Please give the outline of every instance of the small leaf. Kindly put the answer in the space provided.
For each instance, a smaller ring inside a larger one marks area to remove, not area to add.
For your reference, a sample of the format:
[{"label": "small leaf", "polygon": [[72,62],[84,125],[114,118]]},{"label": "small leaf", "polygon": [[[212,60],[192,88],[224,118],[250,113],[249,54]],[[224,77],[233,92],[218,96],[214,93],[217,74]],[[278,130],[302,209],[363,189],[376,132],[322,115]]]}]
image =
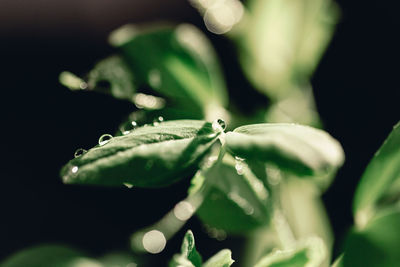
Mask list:
[{"label": "small leaf", "polygon": [[116,98],[120,99],[124,99],[132,102],[136,91],[133,74],[127,64],[121,56],[114,55],[98,61],[93,68],[86,76],[85,80],[77,77],[68,72],[62,72],[59,79],[62,84],[72,90],[83,90],[94,91],[102,93],[110,94]]},{"label": "small leaf", "polygon": [[324,260],[326,256],[326,248],[322,240],[316,237],[308,238],[304,243],[300,243],[295,247],[291,249],[273,252],[263,257],[254,267],[319,267]]},{"label": "small leaf", "polygon": [[[197,212],[197,214],[202,221],[209,226],[224,230],[231,233],[243,234],[245,232],[267,224],[269,221],[272,208],[271,200],[269,198],[269,193],[260,180],[256,178],[249,168],[247,167],[246,163],[241,161],[235,162],[235,159],[227,153],[221,161],[216,163],[209,169],[204,170],[194,179],[203,181],[206,194],[203,202]],[[192,190],[191,193],[196,190]]]},{"label": "small leaf", "polygon": [[398,207],[379,212],[361,229],[353,229],[346,241],[343,259],[343,267],[362,267],[366,266],[371,267],[389,267],[398,266],[400,259],[399,246],[400,248],[400,211]]},{"label": "small leaf", "polygon": [[100,263],[94,260],[87,258],[80,252],[76,250],[66,247],[58,245],[42,245],[40,246],[32,247],[21,251],[16,253],[8,258],[0,264],[3,267],[19,267],[23,266],[36,267],[50,267],[54,266],[61,267],[103,267]]},{"label": "small leaf", "polygon": [[103,90],[108,93],[119,99],[125,99],[132,102],[132,98],[136,90],[134,83],[134,79],[133,74],[125,61],[122,57],[114,55],[104,59],[98,62],[90,72],[88,73],[87,78],[88,89],[99,91]]},{"label": "small leaf", "polygon": [[227,267],[231,266],[234,262],[231,255],[232,255],[231,251],[228,249],[224,249],[219,252],[206,261],[202,266],[203,267]]},{"label": "small leaf", "polygon": [[321,130],[306,126],[294,124],[286,124],[282,123],[272,124],[264,123],[266,124],[258,124],[248,125],[237,128],[232,132],[226,133],[226,147],[237,156],[251,160],[258,160],[271,163],[284,170],[292,172],[300,176],[313,176],[330,174],[343,164],[344,158],[344,154],[341,145],[327,133]]},{"label": "small leaf", "polygon": [[170,184],[192,173],[197,169],[197,165],[218,137],[221,132],[212,128],[212,124],[203,121],[185,120],[161,122],[156,126],[143,126],[138,128],[126,135],[115,137],[111,139],[105,135],[101,145],[96,146],[77,158],[71,160],[61,171],[61,175],[65,183],[78,184],[119,185],[128,183],[134,186],[147,187],[158,187]]},{"label": "small leaf", "polygon": [[154,90],[175,102],[186,110],[199,112],[205,115],[216,106],[223,107],[227,105],[227,95],[223,76],[215,52],[211,44],[204,35],[195,27],[187,24],[183,24],[176,27],[162,26],[152,26],[144,27],[127,25],[111,33],[110,40],[113,45],[120,48],[124,57],[130,65],[140,85],[150,86]]},{"label": "small leaf", "polygon": [[355,194],[353,205],[353,212],[355,216],[356,222],[359,226],[366,224],[369,219],[373,216],[375,208],[382,204],[385,206],[392,205],[389,203],[394,203],[398,202],[400,195],[400,122],[394,128],[383,144],[376,153],[368,165],[360,181]]},{"label": "small leaf", "polygon": [[193,234],[191,230],[189,230],[185,235],[181,248],[181,254],[175,254],[169,265],[171,267],[185,266],[186,267],[201,267],[202,263],[202,259],[200,255],[197,251],[195,247],[195,242]]}]

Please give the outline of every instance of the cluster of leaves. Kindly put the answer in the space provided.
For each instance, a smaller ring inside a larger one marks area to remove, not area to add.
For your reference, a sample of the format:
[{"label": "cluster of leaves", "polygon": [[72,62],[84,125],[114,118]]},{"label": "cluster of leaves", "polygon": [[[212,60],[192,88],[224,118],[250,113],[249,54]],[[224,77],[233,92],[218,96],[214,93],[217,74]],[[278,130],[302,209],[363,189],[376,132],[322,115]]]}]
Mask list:
[{"label": "cluster of leaves", "polygon": [[[232,235],[253,236],[255,244],[243,265],[259,267],[276,266],[330,266],[332,241],[330,230],[319,196],[330,184],[337,170],[344,163],[344,153],[339,143],[325,131],[305,125],[321,126],[320,120],[316,112],[309,79],[331,35],[337,15],[334,5],[329,0],[301,0],[296,6],[285,0],[253,0],[248,2],[245,18],[225,34],[238,45],[240,60],[246,75],[256,88],[270,98],[271,103],[250,120],[253,124],[240,126],[246,119],[229,102],[222,70],[211,44],[201,31],[188,24],[177,25],[125,26],[110,34],[110,42],[116,49],[116,54],[99,61],[82,79],[66,71],[60,74],[61,83],[73,90],[95,91],[109,94],[118,99],[132,102],[137,108],[120,127],[115,136],[105,135],[99,139],[99,144],[87,151],[80,149],[75,153],[75,157],[61,169],[63,183],[111,186],[146,187],[163,187],[192,176],[192,185],[188,191],[188,196],[158,223],[132,235],[132,248],[136,251],[160,252],[169,238],[195,213],[207,227]],[[394,266],[400,260],[396,250],[399,244],[400,234],[396,227],[400,221],[399,204],[400,128],[398,124],[366,170],[355,195],[354,208],[356,226],[349,236],[342,256],[336,261],[335,266]],[[91,259],[76,251],[62,247],[49,247],[45,246],[18,253],[5,261],[4,266],[23,266],[30,262],[29,266],[136,266],[130,257]],[[204,263],[195,248],[193,234],[189,230],[184,238],[180,254],[173,256],[169,266],[200,267],[226,267],[233,263],[230,250],[222,250]],[[220,0],[220,6],[207,6],[206,1],[193,1],[205,19],[218,8],[237,9],[239,1]],[[146,240],[146,234],[154,231],[158,236]]]}]

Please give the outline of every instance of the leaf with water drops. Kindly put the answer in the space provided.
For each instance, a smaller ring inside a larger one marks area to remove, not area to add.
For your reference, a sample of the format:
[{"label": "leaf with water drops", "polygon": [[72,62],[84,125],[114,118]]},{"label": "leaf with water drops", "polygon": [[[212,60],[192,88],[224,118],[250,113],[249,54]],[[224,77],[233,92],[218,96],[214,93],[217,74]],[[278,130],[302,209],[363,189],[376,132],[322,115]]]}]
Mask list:
[{"label": "leaf with water drops", "polygon": [[227,249],[224,249],[219,252],[206,261],[202,266],[203,267],[227,267],[231,266],[234,262],[231,255],[233,255],[232,254],[231,250]]},{"label": "leaf with water drops", "polygon": [[[269,198],[269,193],[262,182],[256,177],[247,166],[246,163],[239,160],[235,160],[231,155],[225,154],[224,158],[220,161],[215,163],[211,168],[202,170],[195,178],[195,183],[201,180],[206,193],[204,200],[197,212],[197,214],[204,223],[210,227],[223,230],[232,233],[242,234],[247,231],[257,228],[268,223],[272,210],[272,204]],[[196,193],[196,190],[191,190],[190,194]]]},{"label": "leaf with water drops", "polygon": [[205,114],[215,110],[215,107],[225,107],[227,103],[226,89],[222,73],[215,52],[207,38],[195,27],[187,24],[183,24],[176,27],[170,27],[165,25],[144,27],[132,25],[127,25],[117,30],[110,35],[110,42],[121,50],[123,55],[131,67],[139,84],[149,86],[154,90],[170,99],[184,109]]},{"label": "leaf with water drops", "polygon": [[3,267],[19,267],[23,266],[36,267],[50,266],[67,267],[102,267],[103,265],[99,262],[95,260],[87,258],[84,254],[79,251],[66,247],[58,245],[42,245],[23,250],[12,255],[3,261],[0,265]]},{"label": "leaf with water drops", "polygon": [[339,167],[343,164],[344,158],[344,153],[340,143],[324,131],[303,125],[279,123],[275,124],[263,123],[265,124],[258,124],[248,125],[237,128],[232,132],[228,132],[225,137],[227,149],[237,156],[252,160],[257,160],[267,162],[275,165],[283,170],[288,171],[300,176],[312,176],[331,175]]},{"label": "leaf with water drops", "polygon": [[316,237],[312,237],[302,242],[298,243],[295,247],[283,250],[277,250],[263,257],[254,267],[320,267],[325,258],[327,253],[326,248],[323,242],[320,238]]},{"label": "leaf with water drops", "polygon": [[400,202],[400,122],[395,125],[395,126],[383,144],[376,153],[368,165],[357,188],[354,199],[353,208],[353,212],[358,226],[364,225],[373,215],[376,209],[385,206],[392,206]]},{"label": "leaf with water drops", "polygon": [[371,267],[391,267],[398,266],[400,261],[400,255],[399,251],[400,245],[400,210],[398,206],[393,208],[389,208],[385,210],[380,211],[372,218],[362,228],[358,227],[352,230],[347,238],[344,247],[344,253],[342,261],[342,267],[362,267],[366,266]]},{"label": "leaf with water drops", "polygon": [[71,160],[61,171],[61,175],[65,183],[76,184],[119,185],[126,184],[143,187],[156,187],[165,186],[193,173],[197,170],[199,162],[206,155],[213,143],[217,141],[221,131],[212,127],[212,123],[192,120],[179,120],[175,121],[160,122],[157,126],[147,125],[138,128],[125,135],[112,138],[107,134],[100,137],[99,144],[80,156]]},{"label": "leaf with water drops", "polygon": [[191,230],[188,230],[184,237],[181,248],[181,253],[179,254],[175,254],[169,264],[169,267],[180,267],[178,266],[187,267],[201,267],[202,265],[202,259],[200,254],[196,251],[194,236]]}]

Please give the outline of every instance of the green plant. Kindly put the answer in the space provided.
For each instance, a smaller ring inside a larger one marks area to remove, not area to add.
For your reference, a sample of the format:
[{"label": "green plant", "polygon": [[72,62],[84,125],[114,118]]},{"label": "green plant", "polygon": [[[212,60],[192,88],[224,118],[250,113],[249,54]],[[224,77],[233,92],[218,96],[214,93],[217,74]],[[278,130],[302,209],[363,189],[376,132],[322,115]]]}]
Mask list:
[{"label": "green plant", "polygon": [[[164,187],[185,178],[192,178],[187,198],[178,203],[172,211],[155,224],[135,232],[131,238],[131,245],[135,255],[145,252],[156,254],[163,250],[168,241],[195,213],[217,239],[227,235],[245,236],[246,248],[241,259],[236,259],[237,264],[248,267],[285,266],[330,266],[333,239],[320,196],[332,181],[337,170],[344,162],[344,154],[340,144],[320,128],[322,124],[316,111],[309,80],[332,33],[338,12],[332,2],[320,0],[300,1],[294,5],[288,1],[249,1],[245,14],[239,1],[221,0],[211,4],[206,1],[192,1],[204,18],[207,28],[217,33],[225,33],[238,47],[238,55],[245,73],[256,89],[269,97],[271,104],[256,111],[251,117],[247,117],[229,102],[223,73],[212,45],[200,30],[188,24],[177,25],[125,26],[110,34],[110,42],[116,49],[116,54],[99,61],[85,77],[80,78],[68,72],[61,73],[60,82],[71,89],[107,93],[118,99],[132,102],[137,108],[120,126],[114,136],[107,134],[101,136],[97,145],[89,150],[77,149],[74,158],[61,169],[63,183],[111,186],[148,187]],[[399,215],[400,129],[398,124],[368,166],[357,190],[354,203],[355,229],[350,233],[342,256],[336,261],[335,266],[395,266],[400,260],[396,250],[399,244]],[[42,246],[18,253],[4,262],[2,266],[135,266],[138,260],[128,254],[110,255],[93,260],[81,252],[60,246]],[[168,266],[224,267],[233,264],[230,250],[223,250],[203,263],[195,247],[193,234],[189,230],[184,238],[180,253],[173,256]],[[234,19],[229,26],[217,18],[221,9],[230,10]]]}]

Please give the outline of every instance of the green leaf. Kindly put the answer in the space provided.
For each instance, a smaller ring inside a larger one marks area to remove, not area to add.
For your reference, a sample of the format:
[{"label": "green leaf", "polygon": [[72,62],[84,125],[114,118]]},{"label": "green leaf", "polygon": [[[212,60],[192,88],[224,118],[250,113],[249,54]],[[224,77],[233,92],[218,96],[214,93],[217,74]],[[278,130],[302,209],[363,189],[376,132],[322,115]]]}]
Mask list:
[{"label": "green leaf", "polygon": [[353,229],[346,241],[343,260],[343,267],[362,267],[366,266],[371,267],[389,267],[398,266],[400,259],[399,246],[400,248],[400,211],[398,207],[380,212],[373,218],[361,229]]},{"label": "green leaf", "polygon": [[242,234],[245,232],[267,224],[269,221],[272,208],[272,202],[269,197],[269,193],[262,183],[251,171],[244,162],[238,161],[236,163],[232,156],[226,153],[222,160],[216,163],[209,169],[203,170],[196,178],[196,183],[199,188],[198,181],[200,178],[204,182],[205,192],[205,197],[202,204],[198,210],[197,215],[206,225],[232,233]]},{"label": "green leaf", "polygon": [[82,155],[71,160],[61,171],[61,175],[65,183],[76,184],[121,185],[125,183],[142,187],[158,187],[170,184],[196,171],[198,164],[218,137],[221,129],[213,129],[212,124],[204,121],[186,120],[161,122],[156,126],[145,125],[132,131],[127,135],[115,137],[94,147]]},{"label": "green leaf", "polygon": [[373,215],[377,206],[389,206],[399,201],[400,195],[400,122],[394,128],[383,144],[376,153],[368,165],[357,188],[353,204],[353,212],[358,226],[364,225]]},{"label": "green leaf", "polygon": [[195,247],[195,242],[193,234],[191,230],[188,230],[184,237],[183,242],[181,248],[181,254],[175,254],[169,265],[171,267],[176,267],[180,266],[189,267],[201,267],[202,263],[202,259],[200,255],[197,251]]},{"label": "green leaf", "polygon": [[343,164],[344,158],[344,154],[341,145],[327,133],[321,130],[306,126],[294,124],[286,124],[282,123],[272,124],[264,123],[266,124],[258,124],[248,125],[237,128],[233,131],[226,134],[226,147],[237,156],[251,160],[258,160],[274,164],[283,170],[292,172],[297,175],[302,176],[309,176],[326,175],[330,174]]},{"label": "green leaf", "polygon": [[85,257],[82,253],[76,250],[66,247],[58,245],[42,245],[26,249],[16,253],[8,258],[0,264],[1,267],[19,267],[23,266],[36,267],[51,267],[55,266],[60,267],[102,267],[103,265],[96,261]]},{"label": "green leaf", "polygon": [[231,256],[232,252],[228,249],[224,249],[219,252],[206,261],[202,266],[203,267],[227,267],[231,266],[234,262],[234,261]]},{"label": "green leaf", "polygon": [[94,91],[102,93],[110,94],[116,98],[130,101],[134,101],[134,96],[136,89],[133,74],[125,61],[121,56],[114,55],[98,61],[90,72],[87,74],[85,79],[79,78],[68,72],[62,72],[59,78],[61,83],[72,90],[81,90]]},{"label": "green leaf", "polygon": [[215,52],[207,38],[195,27],[187,24],[183,24],[176,27],[164,26],[151,26],[143,27],[131,25],[127,25],[117,30],[110,35],[110,42],[121,50],[123,55],[129,63],[139,84],[149,86],[154,90],[176,102],[184,109],[202,113],[207,115],[217,107],[223,107],[227,105],[227,93],[221,70]]},{"label": "green leaf", "polygon": [[334,26],[337,20],[337,8],[331,0],[300,0],[295,2],[288,0],[252,0],[247,3],[248,11],[248,16],[232,35],[240,48],[240,59],[243,69],[247,75],[260,91],[266,94],[273,99],[277,100],[285,98],[296,90],[296,84],[307,82],[312,74],[333,34]]},{"label": "green leaf", "polygon": [[254,267],[319,267],[324,260],[326,256],[326,249],[323,242],[320,238],[315,237],[307,239],[305,242],[299,244],[295,247],[291,249],[275,251],[263,257]]}]

